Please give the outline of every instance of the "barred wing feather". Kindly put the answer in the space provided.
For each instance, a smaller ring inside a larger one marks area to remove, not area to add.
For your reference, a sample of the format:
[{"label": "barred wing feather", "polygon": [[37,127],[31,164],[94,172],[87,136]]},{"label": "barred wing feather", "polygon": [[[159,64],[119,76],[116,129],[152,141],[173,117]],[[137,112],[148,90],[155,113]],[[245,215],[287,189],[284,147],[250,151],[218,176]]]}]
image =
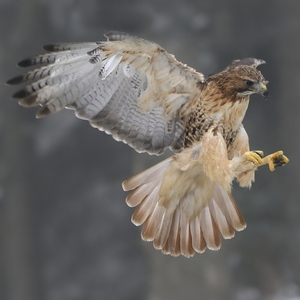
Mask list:
[{"label": "barred wing feather", "polygon": [[74,109],[77,117],[89,121],[91,125],[113,136],[116,140],[120,140],[129,145],[139,152],[147,152],[151,154],[161,154],[168,147],[175,151],[182,147],[183,134],[185,127],[185,120],[199,96],[198,83],[204,81],[203,75],[181,63],[157,44],[127,34],[116,32],[110,32],[105,35],[109,39],[103,42],[48,45],[44,47],[47,53],[21,61],[18,66],[24,67],[35,66],[39,67],[9,80],[7,84],[19,84],[25,82],[26,86],[14,95],[22,106],[42,106],[36,117],[40,117],[57,112],[64,108]]}]

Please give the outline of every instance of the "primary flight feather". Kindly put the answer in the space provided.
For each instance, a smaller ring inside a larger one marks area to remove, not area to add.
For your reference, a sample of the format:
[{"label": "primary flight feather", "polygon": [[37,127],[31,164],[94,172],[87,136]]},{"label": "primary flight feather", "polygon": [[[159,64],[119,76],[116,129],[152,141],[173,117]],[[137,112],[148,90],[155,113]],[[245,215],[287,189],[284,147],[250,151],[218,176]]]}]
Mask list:
[{"label": "primary flight feather", "polygon": [[247,133],[242,124],[248,105],[250,94],[257,93],[268,98],[267,82],[257,67],[265,62],[259,59],[249,58],[234,61],[223,71],[205,78],[202,74],[179,62],[158,44],[120,32],[109,32],[105,34],[107,41],[91,43],[69,43],[44,46],[47,53],[21,61],[18,66],[24,67],[35,66],[39,67],[9,80],[7,84],[27,83],[25,87],[14,95],[24,107],[41,106],[41,110],[37,113],[37,117],[42,117],[59,111],[64,108],[73,109],[77,117],[89,121],[92,126],[112,135],[116,139],[128,144],[137,151],[160,155],[168,148],[175,152],[173,156],[123,182],[123,190],[130,191],[126,199],[128,206],[136,207],[132,217],[132,222],[137,225],[142,225],[142,239],[152,241],[155,248],[161,249],[165,254],[191,256],[196,252],[203,253],[206,248],[217,250],[221,245],[221,235],[226,239],[234,237],[235,231],[242,230],[247,226],[231,194],[231,183],[235,179],[243,186],[250,186],[254,179],[254,173],[258,166],[269,164],[270,171],[289,162],[287,157],[280,151],[264,157],[262,151],[250,151]]}]

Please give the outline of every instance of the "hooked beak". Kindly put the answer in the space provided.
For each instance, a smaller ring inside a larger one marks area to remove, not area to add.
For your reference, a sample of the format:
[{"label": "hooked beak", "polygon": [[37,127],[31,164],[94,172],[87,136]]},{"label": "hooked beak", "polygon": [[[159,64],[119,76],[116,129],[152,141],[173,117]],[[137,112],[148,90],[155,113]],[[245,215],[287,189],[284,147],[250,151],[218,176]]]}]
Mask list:
[{"label": "hooked beak", "polygon": [[268,98],[269,94],[268,95],[268,90],[266,84],[269,82],[263,82],[258,84],[254,87],[256,92],[264,97],[265,101]]}]

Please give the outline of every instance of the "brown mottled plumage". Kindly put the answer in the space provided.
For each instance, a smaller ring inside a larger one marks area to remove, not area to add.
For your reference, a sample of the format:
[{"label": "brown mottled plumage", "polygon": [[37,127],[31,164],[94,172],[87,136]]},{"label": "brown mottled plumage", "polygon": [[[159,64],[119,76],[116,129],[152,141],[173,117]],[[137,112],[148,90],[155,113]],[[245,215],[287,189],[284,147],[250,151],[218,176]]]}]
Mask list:
[{"label": "brown mottled plumage", "polygon": [[226,239],[234,237],[235,232],[244,229],[246,225],[242,216],[231,195],[231,183],[235,179],[243,186],[251,186],[256,168],[267,163],[271,170],[288,162],[281,150],[264,158],[262,151],[249,151],[248,136],[242,124],[248,105],[250,95],[254,93],[267,97],[266,80],[256,68],[265,61],[252,58],[234,61],[224,70],[205,79],[203,75],[177,61],[174,57],[157,44],[124,33],[110,32],[106,34],[108,42],[47,45],[44,48],[48,53],[21,61],[18,66],[25,67],[37,65],[42,66],[9,80],[8,84],[28,83],[25,87],[14,95],[22,106],[42,106],[36,117],[42,117],[65,108],[74,109],[76,116],[89,121],[91,125],[110,134],[116,139],[128,144],[139,152],[146,152],[159,155],[168,147],[175,152],[173,156],[123,182],[123,189],[130,192],[126,199],[128,205],[136,208],[132,216],[132,222],[137,225],[142,225],[142,239],[152,241],[155,248],[172,255],[193,256],[195,252],[203,252],[206,248],[217,250],[221,245],[221,235]]}]

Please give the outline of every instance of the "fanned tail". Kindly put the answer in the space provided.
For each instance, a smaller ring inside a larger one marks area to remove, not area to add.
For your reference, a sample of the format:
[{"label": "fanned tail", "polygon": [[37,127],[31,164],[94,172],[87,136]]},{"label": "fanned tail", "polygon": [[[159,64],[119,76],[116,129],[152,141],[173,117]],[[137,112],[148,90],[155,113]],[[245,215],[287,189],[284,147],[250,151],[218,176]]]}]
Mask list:
[{"label": "fanned tail", "polygon": [[175,184],[176,180],[184,173],[181,171],[175,176],[173,190],[169,193],[180,195],[175,191],[180,191],[184,190],[184,195],[179,198],[175,197],[166,202],[166,196],[162,194],[161,187],[164,180],[170,174],[166,171],[173,166],[174,156],[124,181],[123,185],[123,189],[127,191],[131,190],[126,199],[126,203],[131,207],[136,207],[132,217],[132,222],[138,226],[142,225],[141,235],[143,240],[148,241],[152,241],[155,248],[163,251],[163,253],[175,256],[183,255],[187,257],[193,256],[196,252],[201,253],[207,249],[218,250],[221,246],[221,234],[226,240],[234,237],[236,231],[243,230],[246,226],[245,222],[232,196],[227,192],[218,184],[213,182],[209,183],[205,182],[205,187],[211,185],[212,192],[207,202],[203,197],[203,192],[197,187],[186,190],[184,180],[179,180],[180,184]]}]

